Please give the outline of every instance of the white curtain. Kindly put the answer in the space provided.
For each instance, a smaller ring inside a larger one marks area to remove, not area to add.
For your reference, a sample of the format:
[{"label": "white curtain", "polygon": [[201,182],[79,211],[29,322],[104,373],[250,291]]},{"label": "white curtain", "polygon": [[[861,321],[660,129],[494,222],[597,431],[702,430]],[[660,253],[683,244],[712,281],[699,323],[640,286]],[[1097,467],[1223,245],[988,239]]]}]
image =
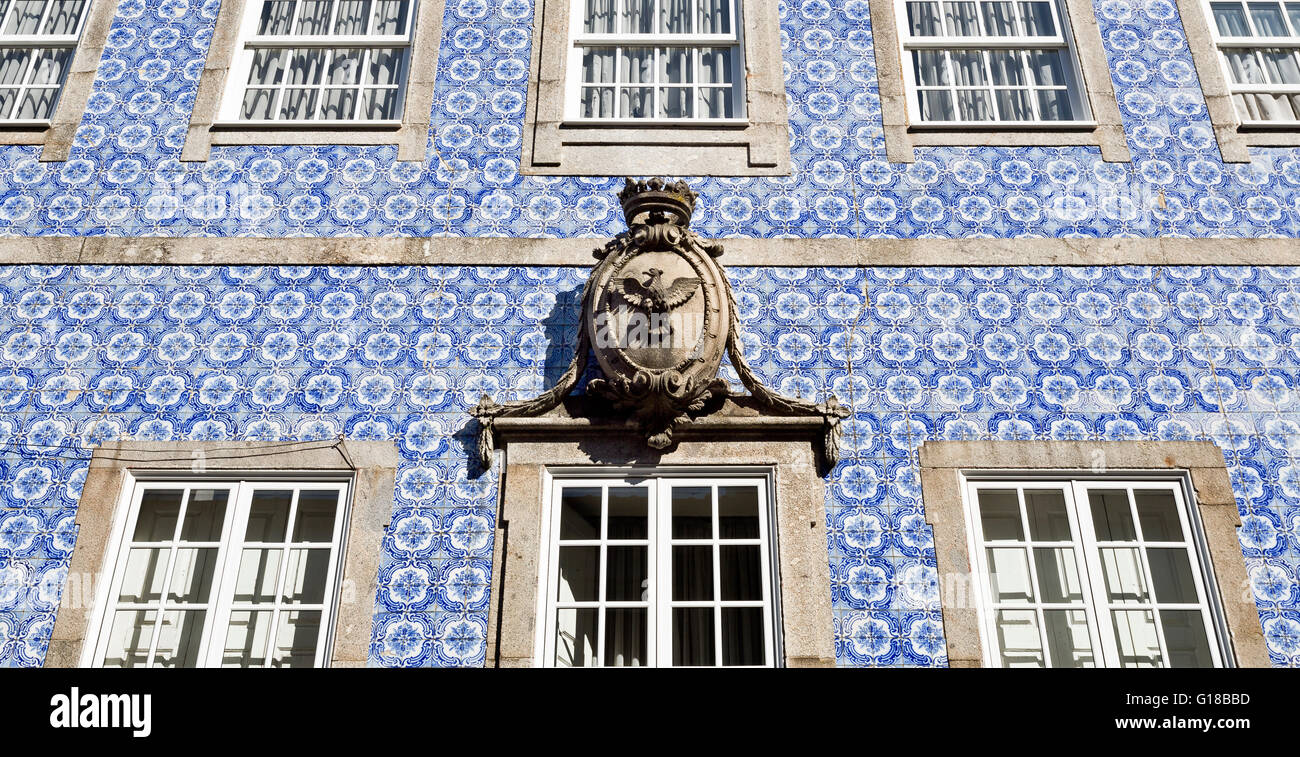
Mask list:
[{"label": "white curtain", "polygon": [[947,33],[952,36],[980,36],[979,24],[976,13],[976,2],[950,2],[944,4]]},{"label": "white curtain", "polygon": [[691,0],[660,0],[660,21],[658,31],[662,33],[683,34],[692,32],[693,28],[691,16],[692,4]]},{"label": "white curtain", "polygon": [[34,35],[38,32],[38,26],[44,7],[44,0],[19,0],[15,4],[15,9],[5,26],[4,30],[6,34]]},{"label": "white curtain", "polygon": [[370,0],[339,0],[334,23],[334,35],[361,35],[367,33],[367,28],[370,12]]},{"label": "white curtain", "polygon": [[85,0],[54,0],[42,32],[46,34],[59,35],[70,35],[75,33],[85,5]]},{"label": "white curtain", "polygon": [[[1300,84],[1300,66],[1297,62],[1295,54],[1289,50],[1267,49],[1258,50],[1223,50],[1229,72],[1235,84],[1264,84],[1269,83]],[[1274,120],[1300,120],[1300,96],[1293,94],[1249,93],[1239,93],[1234,95],[1240,115],[1247,120],[1263,121]]]},{"label": "white curtain", "polygon": [[282,35],[289,34],[292,27],[293,13],[295,4],[293,0],[274,0],[263,4],[259,20],[258,35]]}]

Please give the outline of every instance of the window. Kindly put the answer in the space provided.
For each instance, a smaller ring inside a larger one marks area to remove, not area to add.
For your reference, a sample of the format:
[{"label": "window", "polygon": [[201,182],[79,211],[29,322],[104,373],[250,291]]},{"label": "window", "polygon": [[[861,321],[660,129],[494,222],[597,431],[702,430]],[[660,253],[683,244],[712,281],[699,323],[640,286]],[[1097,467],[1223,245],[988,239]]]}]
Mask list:
[{"label": "window", "polygon": [[914,120],[927,123],[948,124],[975,122],[1053,122],[1086,121],[1089,117],[1086,101],[1082,96],[1066,19],[1056,0],[964,1],[905,0],[903,32],[907,78]]},{"label": "window", "polygon": [[0,0],[0,122],[14,124],[26,122],[47,122],[53,117],[55,106],[72,61],[87,14],[89,0]]},{"label": "window", "polygon": [[1205,556],[1181,481],[1040,480],[973,480],[968,483],[967,497],[974,564],[978,577],[987,652],[992,664],[1007,667],[1220,667],[1225,659]]},{"label": "window", "polygon": [[136,483],[113,563],[105,568],[111,582],[98,634],[86,648],[93,656],[87,664],[110,667],[309,667],[325,665],[348,500],[347,483],[278,481],[160,481]]},{"label": "window", "polygon": [[1300,46],[1300,3],[1215,1],[1209,3],[1214,38],[1228,77],[1228,85],[1240,119],[1247,124],[1265,124],[1295,128],[1300,127]]},{"label": "window", "polygon": [[745,176],[789,174],[789,138],[782,66],[778,9],[773,3],[738,0],[539,0],[536,4],[521,172],[540,175],[609,175],[612,165],[627,173]]},{"label": "window", "polygon": [[652,119],[690,121],[744,118],[743,59],[736,0],[575,0],[575,6],[583,11],[572,16],[574,42],[570,69],[576,76],[572,117],[582,119]]},{"label": "window", "polygon": [[723,477],[701,478],[658,476],[650,478],[562,478],[554,480],[549,521],[552,536],[543,578],[546,618],[541,656],[544,665],[564,667],[617,666],[772,666],[776,657],[768,477]]},{"label": "window", "polygon": [[223,107],[223,119],[284,122],[345,121],[394,121],[400,117],[413,21],[413,0],[264,0],[244,20],[240,46]]}]

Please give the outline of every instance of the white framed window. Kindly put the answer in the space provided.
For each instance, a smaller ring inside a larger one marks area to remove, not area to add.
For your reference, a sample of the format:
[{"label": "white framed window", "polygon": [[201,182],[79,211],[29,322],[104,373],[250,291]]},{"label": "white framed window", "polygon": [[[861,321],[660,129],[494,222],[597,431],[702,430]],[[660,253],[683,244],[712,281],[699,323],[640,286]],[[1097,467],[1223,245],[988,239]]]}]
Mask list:
[{"label": "white framed window", "polygon": [[124,491],[130,502],[112,540],[104,575],[112,578],[98,604],[82,665],[96,667],[310,667],[326,665],[348,504],[347,481],[244,480],[206,481],[137,481]]},{"label": "white framed window", "polygon": [[545,622],[539,624],[538,663],[546,667],[657,666],[773,666],[780,656],[777,650],[772,545],[771,474],[686,473],[614,476],[607,473],[557,475],[550,481],[539,601]]},{"label": "white framed window", "polygon": [[1033,123],[1085,125],[1092,123],[1068,20],[1061,0],[896,0],[910,124],[940,126],[1013,124],[1020,127]]},{"label": "white framed window", "polygon": [[88,12],[89,0],[0,0],[0,123],[13,124],[30,123],[34,125],[48,122],[51,118],[72,61]]},{"label": "white framed window", "polygon": [[253,0],[242,18],[239,36],[219,115],[219,122],[241,123],[260,122],[290,126],[337,121],[375,125],[395,125],[401,122],[417,0]]},{"label": "white framed window", "polygon": [[1227,84],[1242,123],[1291,128],[1300,127],[1300,38],[1300,3],[1207,0],[1206,5],[1213,37],[1227,77]]},{"label": "white framed window", "polygon": [[745,68],[742,37],[741,0],[572,0],[566,120],[587,121],[731,122],[745,120]]},{"label": "white framed window", "polygon": [[1003,667],[1218,667],[1232,656],[1225,650],[1222,620],[1202,536],[1182,480],[1038,479],[967,479],[965,501],[972,562],[977,576],[986,663]]}]

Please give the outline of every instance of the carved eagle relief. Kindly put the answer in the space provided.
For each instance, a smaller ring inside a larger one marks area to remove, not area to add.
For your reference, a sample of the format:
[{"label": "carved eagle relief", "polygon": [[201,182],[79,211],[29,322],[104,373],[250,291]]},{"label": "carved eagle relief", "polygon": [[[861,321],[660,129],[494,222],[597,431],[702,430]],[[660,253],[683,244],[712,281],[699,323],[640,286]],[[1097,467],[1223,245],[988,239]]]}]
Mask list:
[{"label": "carved eagle relief", "polygon": [[679,277],[667,286],[663,280],[663,270],[656,268],[650,268],[640,275],[646,279],[643,283],[635,275],[622,278],[615,278],[610,281],[610,288],[619,294],[633,306],[652,312],[666,312],[676,309],[690,300],[703,282],[699,277]]}]

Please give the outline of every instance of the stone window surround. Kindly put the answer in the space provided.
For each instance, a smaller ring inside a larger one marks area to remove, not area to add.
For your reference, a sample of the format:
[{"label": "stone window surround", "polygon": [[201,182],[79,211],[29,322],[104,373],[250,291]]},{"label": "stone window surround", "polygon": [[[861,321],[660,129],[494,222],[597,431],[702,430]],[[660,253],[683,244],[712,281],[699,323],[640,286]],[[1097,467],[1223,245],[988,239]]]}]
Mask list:
[{"label": "stone window surround", "polygon": [[1219,55],[1201,0],[1175,0],[1212,125],[1218,144],[1222,160],[1226,163],[1251,163],[1249,146],[1300,146],[1300,130],[1260,128],[1243,124],[1236,110]]},{"label": "stone window surround", "polygon": [[825,484],[818,467],[818,453],[809,440],[820,435],[822,419],[709,416],[677,429],[678,447],[662,454],[650,449],[618,423],[595,423],[585,419],[546,416],[541,418],[497,418],[495,424],[500,468],[499,511],[494,542],[486,659],[488,667],[534,667],[536,650],[540,559],[543,504],[550,469],[603,466],[625,469],[636,466],[768,468],[774,472],[776,521],[773,531],[780,580],[774,593],[780,618],[781,663],[788,667],[833,667],[835,660],[825,508]]},{"label": "stone window surround", "polygon": [[105,45],[107,36],[118,5],[118,0],[92,0],[86,20],[54,111],[47,126],[20,126],[0,124],[0,145],[42,145],[39,160],[43,162],[66,161],[69,156],[74,136],[83,116]]},{"label": "stone window surround", "polygon": [[527,175],[608,175],[610,165],[620,165],[620,172],[631,175],[752,176],[782,176],[790,174],[788,118],[782,70],[779,19],[769,0],[750,0],[742,10],[747,120],[732,126],[676,124],[636,126],[564,123],[571,0],[537,0],[536,4],[520,173]]},{"label": "stone window surround", "polygon": [[[76,578],[82,596],[69,596],[66,591],[75,584],[66,583],[64,600],[60,603],[44,666],[52,668],[79,667],[87,638],[93,638],[94,607],[82,600],[101,601],[99,590],[111,580],[103,571],[113,555],[105,554],[114,531],[123,528],[125,488],[150,475],[171,476],[182,473],[188,478],[245,476],[251,479],[293,473],[302,476],[329,474],[350,476],[350,515],[342,542],[343,558],[339,597],[333,627],[333,642],[328,665],[332,667],[363,667],[367,665],[383,540],[393,508],[397,466],[400,460],[396,446],[388,442],[112,442],[97,447],[93,452],[76,515],[77,536],[67,575]],[[201,472],[190,472],[200,460],[205,469]]]},{"label": "stone window surround", "polygon": [[982,629],[976,606],[966,599],[976,584],[971,573],[962,473],[995,474],[1016,477],[1046,473],[1091,475],[1097,461],[1104,461],[1107,475],[1150,475],[1157,473],[1184,478],[1195,495],[1195,515],[1199,518],[1236,667],[1270,667],[1270,662],[1256,605],[1250,595],[1244,557],[1236,534],[1241,520],[1222,452],[1212,442],[994,441],[928,441],[919,448],[920,473],[926,521],[932,528],[943,602],[943,621],[950,667],[983,667]]},{"label": "stone window surround", "polygon": [[1131,159],[1108,67],[1108,60],[1090,0],[1061,0],[1075,41],[1072,50],[1079,64],[1084,90],[1095,126],[1052,128],[1049,124],[1028,128],[1001,125],[991,128],[963,127],[959,129],[933,128],[909,123],[895,0],[877,0],[869,4],[887,160],[892,163],[911,163],[916,161],[914,148],[920,146],[1058,146],[1081,145],[1100,147],[1102,160],[1109,162],[1127,162]]},{"label": "stone window surround", "polygon": [[324,121],[317,127],[294,126],[289,128],[271,123],[242,122],[236,126],[218,124],[218,113],[239,41],[238,37],[245,7],[261,0],[222,0],[198,87],[180,160],[192,162],[208,161],[213,145],[397,145],[397,161],[425,162],[430,135],[431,114],[445,0],[418,0],[408,63],[404,102],[400,126],[370,126],[356,122],[334,124]]}]

